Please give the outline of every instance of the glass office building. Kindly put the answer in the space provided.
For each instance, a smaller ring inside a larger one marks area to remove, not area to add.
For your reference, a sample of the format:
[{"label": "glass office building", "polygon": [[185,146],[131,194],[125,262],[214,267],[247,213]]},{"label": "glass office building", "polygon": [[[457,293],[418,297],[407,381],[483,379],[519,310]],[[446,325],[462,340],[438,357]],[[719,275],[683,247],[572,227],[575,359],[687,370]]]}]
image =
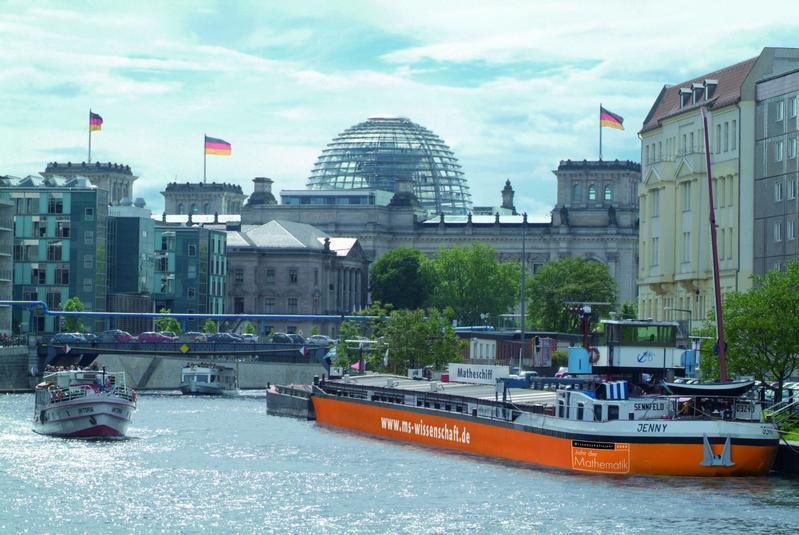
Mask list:
[{"label": "glass office building", "polygon": [[468,186],[460,165],[450,149],[439,137],[429,130],[405,118],[393,117],[373,117],[348,129],[335,138],[319,156],[307,184],[308,190],[341,190],[368,189],[394,192],[395,180],[405,178],[413,180],[415,193],[422,208],[430,213],[465,214],[471,210],[471,197]]}]

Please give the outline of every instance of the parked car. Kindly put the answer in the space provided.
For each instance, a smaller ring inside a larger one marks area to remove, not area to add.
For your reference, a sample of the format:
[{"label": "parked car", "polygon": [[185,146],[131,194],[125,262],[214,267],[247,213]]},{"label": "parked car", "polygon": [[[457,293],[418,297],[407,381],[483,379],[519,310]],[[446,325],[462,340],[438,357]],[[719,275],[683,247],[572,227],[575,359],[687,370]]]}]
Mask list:
[{"label": "parked car", "polygon": [[301,344],[305,345],[306,341],[304,337],[298,334],[291,333],[287,335],[290,339],[292,344]]},{"label": "parked car", "polygon": [[241,341],[249,343],[256,343],[258,340],[258,336],[254,334],[247,333],[243,333],[238,335]]},{"label": "parked car", "polygon": [[181,341],[188,342],[206,342],[208,337],[207,333],[197,332],[187,332],[182,334],[177,338]]},{"label": "parked car", "polygon": [[161,331],[158,333],[169,338],[173,340],[177,340],[178,336],[173,332],[169,331]]},{"label": "parked car", "polygon": [[134,341],[134,337],[127,332],[119,329],[114,329],[105,331],[101,335],[101,341],[106,343],[121,342],[130,342]]},{"label": "parked car", "polygon": [[335,341],[329,337],[324,335],[312,335],[307,339],[307,343],[311,345],[324,347],[328,347],[334,345]]},{"label": "parked car", "polygon": [[242,340],[237,336],[231,333],[219,332],[211,335],[207,337],[207,342],[222,343],[234,343],[239,342]]},{"label": "parked car", "polygon": [[562,378],[567,376],[568,374],[568,367],[563,366],[562,365],[554,375],[555,378]]},{"label": "parked car", "polygon": [[85,344],[87,341],[84,336],[80,333],[67,333],[56,333],[50,340],[51,344],[57,345],[68,344]]},{"label": "parked car", "polygon": [[86,342],[90,343],[95,344],[103,340],[101,336],[94,333],[88,332],[90,333],[82,333],[83,336],[86,341]]},{"label": "parked car", "polygon": [[158,332],[142,332],[137,336],[137,341],[143,343],[160,343],[173,342],[174,340],[170,337]]},{"label": "parked car", "polygon": [[293,343],[289,335],[285,333],[274,333],[271,338],[271,342],[274,343],[290,344]]}]

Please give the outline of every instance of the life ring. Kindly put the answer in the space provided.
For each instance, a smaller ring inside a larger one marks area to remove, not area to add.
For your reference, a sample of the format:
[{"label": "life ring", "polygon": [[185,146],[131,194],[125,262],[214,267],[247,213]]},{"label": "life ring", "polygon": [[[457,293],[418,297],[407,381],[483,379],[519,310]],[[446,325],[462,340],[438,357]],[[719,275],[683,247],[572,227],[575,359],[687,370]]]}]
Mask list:
[{"label": "life ring", "polygon": [[592,347],[590,348],[589,349],[589,361],[592,365],[593,364],[597,363],[600,357],[600,354],[597,348],[593,347]]}]

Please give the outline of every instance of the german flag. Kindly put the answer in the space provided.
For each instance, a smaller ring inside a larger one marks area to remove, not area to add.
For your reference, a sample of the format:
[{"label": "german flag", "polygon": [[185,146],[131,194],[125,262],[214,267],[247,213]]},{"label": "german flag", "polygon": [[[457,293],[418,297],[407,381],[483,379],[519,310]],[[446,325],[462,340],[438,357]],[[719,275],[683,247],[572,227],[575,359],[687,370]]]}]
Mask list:
[{"label": "german flag", "polygon": [[205,136],[205,155],[211,154],[214,155],[231,156],[231,144],[221,139]]},{"label": "german flag", "polygon": [[90,131],[97,131],[101,130],[103,122],[102,117],[98,114],[90,112],[89,123]]},{"label": "german flag", "polygon": [[623,123],[624,119],[620,116],[605,109],[604,107],[600,106],[600,127],[608,127],[617,129],[624,130]]}]

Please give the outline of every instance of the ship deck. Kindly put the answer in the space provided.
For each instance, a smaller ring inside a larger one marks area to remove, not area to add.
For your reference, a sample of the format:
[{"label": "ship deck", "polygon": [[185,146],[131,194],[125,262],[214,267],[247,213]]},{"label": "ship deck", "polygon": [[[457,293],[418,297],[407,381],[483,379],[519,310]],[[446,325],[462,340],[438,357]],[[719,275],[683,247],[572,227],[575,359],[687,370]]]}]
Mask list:
[{"label": "ship deck", "polygon": [[[403,390],[428,393],[434,384],[436,393],[486,400],[497,400],[497,393],[494,385],[418,380],[396,375],[386,374],[368,374],[360,376],[350,376],[346,379],[335,379],[331,381],[374,387],[388,387]],[[552,390],[535,390],[523,388],[507,388],[507,401],[523,404],[543,404],[554,403],[556,393]],[[502,395],[500,391],[499,396],[501,402]]]}]

